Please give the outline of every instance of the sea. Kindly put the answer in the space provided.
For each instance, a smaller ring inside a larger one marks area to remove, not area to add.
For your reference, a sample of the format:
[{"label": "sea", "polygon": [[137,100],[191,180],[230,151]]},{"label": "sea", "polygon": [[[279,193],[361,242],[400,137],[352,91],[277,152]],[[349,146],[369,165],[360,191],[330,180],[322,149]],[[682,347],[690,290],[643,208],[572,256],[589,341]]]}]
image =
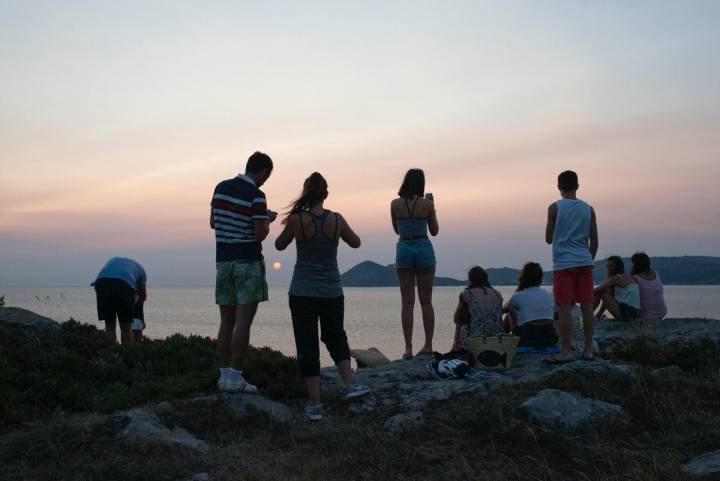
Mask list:
[{"label": "sea", "polygon": [[[391,359],[398,359],[402,354],[404,345],[400,320],[400,294],[398,288],[345,288],[345,325],[351,348],[360,349],[375,347]],[[147,327],[145,333],[149,338],[163,338],[177,333],[216,337],[219,324],[219,313],[214,301],[214,287],[164,287],[150,286],[145,311]],[[22,307],[59,321],[71,318],[88,323],[98,323],[94,290],[89,287],[0,287],[0,296],[5,296],[6,305]],[[260,305],[251,332],[251,344],[259,347],[267,346],[290,355],[295,355],[295,348],[286,287],[270,287],[270,301]],[[670,317],[695,317],[720,318],[720,286],[665,286],[665,295]],[[461,287],[436,287],[433,294],[436,321],[435,326],[434,349],[443,352],[450,350],[454,329],[452,317]],[[419,305],[415,307],[414,349],[419,351],[423,342],[423,329]],[[503,286],[498,289],[506,300],[513,294],[514,286]],[[331,365],[330,357],[321,346],[322,365]]]}]

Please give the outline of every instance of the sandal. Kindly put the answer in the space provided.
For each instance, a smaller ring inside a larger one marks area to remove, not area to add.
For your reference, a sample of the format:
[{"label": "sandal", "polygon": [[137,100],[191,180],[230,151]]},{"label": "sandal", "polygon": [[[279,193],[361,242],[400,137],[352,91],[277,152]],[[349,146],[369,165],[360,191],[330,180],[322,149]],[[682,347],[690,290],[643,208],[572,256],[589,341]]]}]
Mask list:
[{"label": "sandal", "polygon": [[548,364],[557,365],[570,363],[575,361],[574,357],[572,358],[560,358],[555,355],[551,355],[550,357],[544,358],[542,362]]}]

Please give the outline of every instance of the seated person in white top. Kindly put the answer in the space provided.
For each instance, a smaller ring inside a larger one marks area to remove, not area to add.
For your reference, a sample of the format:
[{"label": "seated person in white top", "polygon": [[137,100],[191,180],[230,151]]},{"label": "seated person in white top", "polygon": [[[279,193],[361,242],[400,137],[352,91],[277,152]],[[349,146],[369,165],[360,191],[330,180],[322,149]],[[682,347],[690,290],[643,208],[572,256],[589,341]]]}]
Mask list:
[{"label": "seated person in white top", "polygon": [[539,263],[528,262],[523,267],[519,275],[517,291],[510,299],[505,308],[505,326],[507,331],[521,338],[518,345],[523,347],[546,348],[556,346],[558,339],[553,323],[555,308],[555,303],[553,295],[540,287],[543,277],[543,270]]},{"label": "seated person in white top", "polygon": [[624,262],[620,256],[611,256],[606,259],[607,280],[594,289],[594,293],[596,313],[596,319],[601,319],[605,309],[617,320],[630,321],[638,319],[640,311],[640,296],[638,284],[632,278],[625,275]]}]

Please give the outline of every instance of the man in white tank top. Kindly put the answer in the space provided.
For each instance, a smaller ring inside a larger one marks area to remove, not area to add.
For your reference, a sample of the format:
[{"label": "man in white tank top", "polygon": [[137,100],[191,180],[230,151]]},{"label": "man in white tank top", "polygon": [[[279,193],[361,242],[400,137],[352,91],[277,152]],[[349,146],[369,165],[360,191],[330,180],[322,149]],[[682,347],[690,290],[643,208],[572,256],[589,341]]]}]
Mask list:
[{"label": "man in white tank top", "polygon": [[559,334],[561,341],[561,352],[547,359],[551,363],[561,363],[570,362],[575,359],[572,350],[572,326],[571,309],[576,303],[580,304],[582,310],[585,345],[582,356],[583,360],[593,360],[592,345],[594,324],[593,301],[593,266],[598,247],[598,234],[596,218],[593,208],[582,200],[577,199],[576,193],[579,186],[577,173],[571,171],[564,171],[558,177],[558,186],[562,198],[549,206],[546,230],[546,242],[553,246],[553,291],[558,308],[559,324]]}]

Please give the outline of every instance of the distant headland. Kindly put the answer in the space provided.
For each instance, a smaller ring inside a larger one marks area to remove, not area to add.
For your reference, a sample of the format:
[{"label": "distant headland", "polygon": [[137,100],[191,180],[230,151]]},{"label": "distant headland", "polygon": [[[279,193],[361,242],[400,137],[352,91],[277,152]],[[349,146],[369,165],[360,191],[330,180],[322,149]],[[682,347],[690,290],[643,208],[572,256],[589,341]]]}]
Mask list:
[{"label": "distant headland", "polygon": [[[665,285],[720,285],[720,257],[704,256],[680,256],[676,257],[652,257],[652,266],[657,272]],[[358,264],[342,274],[341,279],[343,287],[393,287],[398,285],[394,264],[384,266],[375,262],[367,260]],[[502,267],[500,268],[486,268],[492,284],[500,286],[517,284],[518,268]],[[435,286],[463,286],[466,281],[447,277],[436,277]],[[605,276],[604,260],[598,260],[595,264],[595,282],[599,283]],[[544,266],[546,270],[544,280],[544,284],[551,284],[552,272],[548,266]],[[625,259],[626,269],[630,267],[630,259]]]}]

